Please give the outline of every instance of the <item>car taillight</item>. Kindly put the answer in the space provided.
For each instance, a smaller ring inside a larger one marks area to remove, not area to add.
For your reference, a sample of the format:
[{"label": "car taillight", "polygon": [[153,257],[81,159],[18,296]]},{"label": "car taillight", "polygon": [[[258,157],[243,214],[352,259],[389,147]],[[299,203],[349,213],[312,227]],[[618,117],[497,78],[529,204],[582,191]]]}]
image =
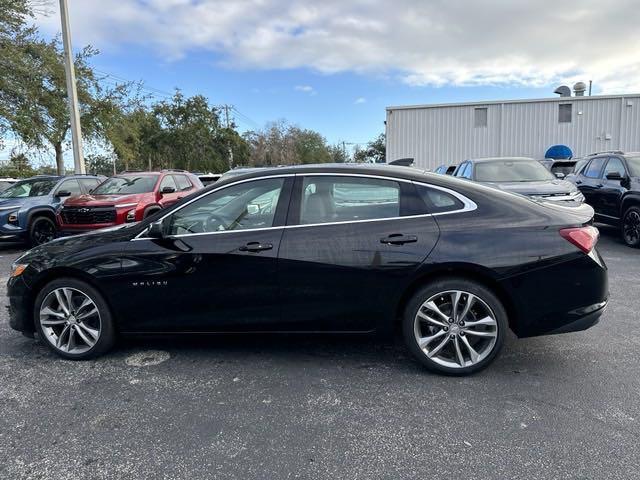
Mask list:
[{"label": "car taillight", "polygon": [[560,230],[559,232],[562,237],[576,246],[585,253],[590,253],[597,243],[599,236],[599,232],[597,228],[592,226],[583,226],[585,227],[565,228]]}]

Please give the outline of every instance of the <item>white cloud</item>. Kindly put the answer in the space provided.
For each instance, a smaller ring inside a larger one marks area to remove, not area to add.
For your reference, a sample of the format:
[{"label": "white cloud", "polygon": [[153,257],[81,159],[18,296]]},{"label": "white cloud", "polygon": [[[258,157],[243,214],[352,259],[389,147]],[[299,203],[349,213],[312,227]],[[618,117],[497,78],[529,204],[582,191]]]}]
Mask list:
[{"label": "white cloud", "polygon": [[357,97],[359,98],[355,99],[354,104],[362,104],[366,103],[366,98],[362,97]]},{"label": "white cloud", "polygon": [[[410,85],[518,85],[539,86],[574,80],[593,80],[597,91],[609,93],[632,90],[640,91],[640,11],[636,0],[567,0],[560,5],[554,0],[521,1],[503,0],[454,2],[445,0],[397,0],[393,2],[373,2],[366,0],[325,0],[308,6],[292,0],[104,0],[70,2],[72,27],[76,43],[91,43],[102,49],[118,48],[132,43],[153,48],[157,55],[170,60],[194,50],[211,51],[222,64],[232,68],[265,69],[309,68],[327,74],[343,71],[391,75]],[[59,19],[54,14],[40,23],[50,30],[59,30]]]},{"label": "white cloud", "polygon": [[295,92],[296,91],[306,93],[312,96],[313,96],[317,95],[317,91],[311,86],[307,85],[298,85],[294,87]]}]

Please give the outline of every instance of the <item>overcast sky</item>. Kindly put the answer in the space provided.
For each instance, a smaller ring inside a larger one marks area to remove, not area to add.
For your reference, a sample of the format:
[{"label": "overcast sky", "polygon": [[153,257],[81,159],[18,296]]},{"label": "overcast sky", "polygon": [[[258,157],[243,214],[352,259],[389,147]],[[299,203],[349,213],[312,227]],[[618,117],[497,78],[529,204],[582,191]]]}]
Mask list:
[{"label": "overcast sky", "polygon": [[[178,86],[188,94],[203,93],[214,103],[232,103],[244,116],[235,117],[242,128],[254,128],[270,119],[283,118],[320,131],[331,141],[363,142],[382,131],[385,105],[551,96],[557,84],[594,80],[594,93],[640,92],[640,6],[637,0],[517,1],[394,0],[390,1],[332,0],[299,2],[275,0],[69,0],[74,47],[90,43],[103,52],[94,62],[101,71],[127,79],[142,79],[161,96]],[[50,34],[59,31],[59,18],[56,10],[38,22]]]}]

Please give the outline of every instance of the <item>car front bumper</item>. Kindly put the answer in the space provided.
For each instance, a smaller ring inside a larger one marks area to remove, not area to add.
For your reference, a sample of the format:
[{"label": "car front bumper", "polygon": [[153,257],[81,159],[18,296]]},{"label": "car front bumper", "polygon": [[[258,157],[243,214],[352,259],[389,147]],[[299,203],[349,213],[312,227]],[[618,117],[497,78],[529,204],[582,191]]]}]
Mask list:
[{"label": "car front bumper", "polygon": [[32,333],[34,330],[34,324],[31,306],[31,291],[26,284],[22,277],[12,277],[8,279],[7,288],[7,295],[9,302],[7,306],[9,317],[9,326],[15,330],[25,333]]}]

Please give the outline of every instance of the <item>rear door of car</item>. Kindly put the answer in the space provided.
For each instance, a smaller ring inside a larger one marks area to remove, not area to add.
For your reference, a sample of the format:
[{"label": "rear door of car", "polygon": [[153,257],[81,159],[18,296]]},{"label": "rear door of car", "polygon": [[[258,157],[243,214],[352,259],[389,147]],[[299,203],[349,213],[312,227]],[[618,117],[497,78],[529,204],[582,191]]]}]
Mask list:
[{"label": "rear door of car", "polygon": [[371,331],[394,314],[389,309],[398,290],[426,258],[437,242],[439,230],[434,218],[419,209],[415,186],[409,181],[373,176],[335,173],[297,175],[292,200],[279,254],[279,271],[283,329],[299,331]]}]

